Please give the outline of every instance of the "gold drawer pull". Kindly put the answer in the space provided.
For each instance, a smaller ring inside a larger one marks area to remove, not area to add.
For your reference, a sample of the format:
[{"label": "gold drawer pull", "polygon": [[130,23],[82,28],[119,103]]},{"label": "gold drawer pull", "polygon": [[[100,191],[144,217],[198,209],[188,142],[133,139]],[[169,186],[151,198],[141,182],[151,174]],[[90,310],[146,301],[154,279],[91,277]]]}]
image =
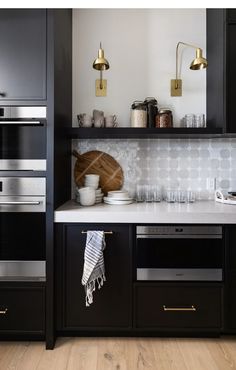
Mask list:
[{"label": "gold drawer pull", "polygon": [[195,311],[197,310],[194,305],[193,305],[189,307],[168,307],[164,305],[163,306],[163,310],[166,311]]},{"label": "gold drawer pull", "polygon": [[[104,231],[104,234],[113,234],[113,231]],[[87,234],[87,231],[82,231],[81,234]]]},{"label": "gold drawer pull", "polygon": [[0,314],[3,315],[5,315],[7,313],[8,309],[6,307],[4,310],[0,310]]}]

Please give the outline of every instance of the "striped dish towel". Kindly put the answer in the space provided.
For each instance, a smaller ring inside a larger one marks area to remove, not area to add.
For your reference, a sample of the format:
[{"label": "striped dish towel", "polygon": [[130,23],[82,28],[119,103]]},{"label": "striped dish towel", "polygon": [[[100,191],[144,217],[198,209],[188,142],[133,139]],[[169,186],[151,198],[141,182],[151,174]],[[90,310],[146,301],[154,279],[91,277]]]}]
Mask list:
[{"label": "striped dish towel", "polygon": [[83,270],[82,283],[85,287],[86,301],[86,306],[90,306],[93,302],[93,293],[96,288],[96,282],[97,282],[99,290],[106,279],[105,276],[105,267],[104,262],[103,251],[106,245],[105,242],[105,238],[104,231],[87,231],[87,235],[85,251],[84,256],[84,266]]}]

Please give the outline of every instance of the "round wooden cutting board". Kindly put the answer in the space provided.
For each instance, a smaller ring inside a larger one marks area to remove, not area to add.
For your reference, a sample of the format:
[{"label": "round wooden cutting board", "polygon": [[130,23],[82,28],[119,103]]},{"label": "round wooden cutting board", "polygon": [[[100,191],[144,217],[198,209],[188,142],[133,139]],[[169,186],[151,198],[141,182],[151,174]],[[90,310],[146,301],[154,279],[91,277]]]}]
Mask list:
[{"label": "round wooden cutting board", "polygon": [[121,167],[117,161],[113,157],[108,154],[104,152],[95,150],[91,151],[81,154],[74,150],[73,155],[77,158],[74,169],[74,176],[75,182],[77,186],[84,186],[85,174],[97,174],[100,176],[100,180],[99,184],[102,189],[102,191],[105,195],[109,191],[115,190],[119,190],[122,188],[124,179],[123,175],[123,171]]}]

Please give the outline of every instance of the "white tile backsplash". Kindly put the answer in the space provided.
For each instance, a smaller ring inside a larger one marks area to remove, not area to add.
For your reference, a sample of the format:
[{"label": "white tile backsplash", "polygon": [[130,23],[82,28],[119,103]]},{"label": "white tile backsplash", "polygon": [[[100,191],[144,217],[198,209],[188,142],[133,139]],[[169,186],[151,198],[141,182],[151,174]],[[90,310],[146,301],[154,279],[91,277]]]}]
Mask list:
[{"label": "white tile backsplash", "polygon": [[[95,139],[91,140],[73,140],[72,147],[82,153],[92,150],[98,150],[106,152],[115,158],[124,170],[124,186],[131,194],[135,194],[135,188],[136,184],[159,184],[165,188],[170,186],[185,189],[194,190],[197,194],[197,198],[202,199],[212,199],[214,195],[214,191],[208,187],[209,179],[216,178],[216,186],[225,191],[232,190],[236,190],[236,139],[131,139],[127,140],[119,139]],[[74,184],[71,192],[74,192]]]}]

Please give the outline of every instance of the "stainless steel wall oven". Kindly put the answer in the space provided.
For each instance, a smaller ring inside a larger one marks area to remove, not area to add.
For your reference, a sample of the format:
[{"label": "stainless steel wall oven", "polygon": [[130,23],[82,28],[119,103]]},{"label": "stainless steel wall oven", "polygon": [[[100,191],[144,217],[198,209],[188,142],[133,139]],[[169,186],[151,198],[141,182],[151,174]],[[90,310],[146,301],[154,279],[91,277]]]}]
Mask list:
[{"label": "stainless steel wall oven", "polygon": [[223,281],[224,246],[221,226],[213,226],[209,225],[205,226],[153,226],[136,226],[136,266],[137,280],[159,280],[163,281],[167,280],[202,281]]},{"label": "stainless steel wall oven", "polygon": [[0,177],[0,280],[45,280],[45,234],[46,190],[46,179],[35,177]]},{"label": "stainless steel wall oven", "polygon": [[39,171],[46,171],[46,107],[24,107],[16,106],[6,107],[0,106],[0,171],[14,171],[18,170]]}]

